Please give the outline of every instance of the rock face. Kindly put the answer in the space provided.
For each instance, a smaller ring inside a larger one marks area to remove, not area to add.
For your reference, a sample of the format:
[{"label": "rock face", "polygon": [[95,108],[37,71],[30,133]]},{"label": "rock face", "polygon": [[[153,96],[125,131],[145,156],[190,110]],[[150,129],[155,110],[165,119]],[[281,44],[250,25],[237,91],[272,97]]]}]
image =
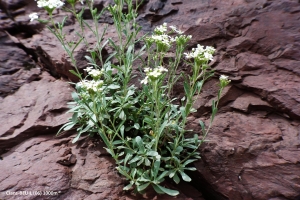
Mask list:
[{"label": "rock face", "polygon": [[[299,198],[300,192],[300,89],[300,53],[299,20],[300,4],[298,0],[189,0],[150,0],[143,4],[138,20],[145,32],[151,31],[155,26],[166,22],[170,25],[175,25],[193,37],[189,45],[189,50],[198,44],[214,46],[217,50],[216,56],[211,65],[217,74],[203,87],[203,92],[195,102],[196,113],[189,117],[189,126],[201,135],[198,120],[202,119],[208,124],[212,100],[215,98],[219,74],[226,74],[232,80],[231,85],[223,92],[218,113],[206,143],[200,147],[202,159],[195,164],[197,171],[191,174],[193,180],[192,184],[173,185],[169,186],[181,190],[181,195],[177,199],[282,200]],[[175,199],[167,196],[157,196],[151,190],[143,196],[123,192],[124,180],[116,172],[112,160],[103,149],[102,143],[97,140],[83,139],[73,146],[70,142],[75,135],[58,138],[54,137],[57,130],[68,118],[66,103],[70,100],[72,89],[68,83],[57,78],[76,80],[68,71],[71,67],[70,60],[63,56],[62,48],[46,28],[36,23],[29,23],[27,16],[30,12],[38,10],[31,1],[2,1],[0,5],[1,26],[0,35],[0,112],[0,168],[3,173],[0,174],[0,199],[83,199]],[[13,196],[14,191],[52,191],[52,195],[42,196]],[[80,68],[85,66],[83,46],[74,53]],[[77,27],[70,19],[65,27],[72,38],[72,31]],[[116,34],[109,24],[106,36],[114,38]],[[112,1],[94,1],[98,7],[102,8]],[[103,16],[100,21],[108,24],[112,23],[109,16]],[[65,14],[61,12],[57,17],[58,21]],[[105,49],[104,56],[110,53],[110,49]],[[89,42],[93,44],[93,38]],[[40,14],[45,17],[45,13]]]}]

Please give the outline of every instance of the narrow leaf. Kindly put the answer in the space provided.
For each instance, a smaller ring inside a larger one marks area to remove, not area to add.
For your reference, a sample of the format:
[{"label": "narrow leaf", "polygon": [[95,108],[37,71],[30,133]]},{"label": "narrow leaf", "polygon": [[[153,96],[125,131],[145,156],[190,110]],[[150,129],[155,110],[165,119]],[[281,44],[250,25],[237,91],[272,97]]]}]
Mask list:
[{"label": "narrow leaf", "polygon": [[179,194],[179,192],[175,190],[169,189],[159,185],[156,185],[160,190],[167,194],[171,196],[175,196]]},{"label": "narrow leaf", "polygon": [[187,182],[190,182],[191,180],[191,178],[186,174],[182,171],[179,171],[183,180]]}]

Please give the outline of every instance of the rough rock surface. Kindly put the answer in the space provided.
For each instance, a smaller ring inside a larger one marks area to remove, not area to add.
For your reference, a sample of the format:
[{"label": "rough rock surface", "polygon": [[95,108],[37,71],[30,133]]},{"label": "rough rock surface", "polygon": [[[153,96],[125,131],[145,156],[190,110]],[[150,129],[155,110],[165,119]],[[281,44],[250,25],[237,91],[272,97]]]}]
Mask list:
[{"label": "rough rock surface", "polygon": [[[155,26],[166,22],[170,25],[174,25],[194,37],[189,45],[190,50],[198,44],[214,46],[217,50],[215,59],[211,64],[217,75],[204,86],[202,95],[195,102],[196,113],[189,117],[189,127],[201,134],[198,124],[199,119],[206,121],[207,126],[212,100],[215,98],[219,74],[227,74],[232,81],[229,87],[223,92],[218,114],[205,144],[200,149],[203,158],[195,164],[197,171],[191,174],[193,180],[191,184],[170,186],[181,190],[182,194],[176,199],[190,199],[271,200],[298,199],[300,194],[300,104],[300,47],[299,26],[300,1],[296,0],[188,0],[148,0],[141,9],[138,22],[142,25],[144,33],[150,31]],[[34,199],[175,199],[164,196],[156,196],[150,190],[144,197],[122,192],[124,181],[114,170],[114,164],[103,150],[102,144],[95,140],[82,139],[77,145],[71,145],[71,137],[54,138],[55,131],[67,120],[66,102],[70,100],[71,87],[66,82],[54,79],[61,77],[76,80],[68,71],[71,67],[70,61],[65,57],[61,47],[46,28],[36,23],[28,23],[28,13],[38,10],[32,1],[6,1],[0,2],[0,75],[0,125],[0,168],[3,173],[0,174],[0,199],[28,199],[27,197],[7,195],[6,191],[54,191],[56,196],[29,197]],[[85,52],[80,46],[74,54],[81,69],[87,64],[83,59]],[[72,38],[76,27],[73,21],[68,20],[66,29]],[[99,8],[106,6],[110,1],[95,1]],[[115,33],[109,25],[106,37],[115,37]],[[100,21],[108,24],[112,21],[106,14]],[[62,19],[64,12],[59,12],[57,20]],[[106,49],[105,54],[109,53],[111,49]],[[26,63],[33,67],[26,68]],[[47,17],[44,12],[41,17]]]},{"label": "rough rock surface", "polygon": [[13,95],[8,96],[1,101],[0,114],[0,119],[2,122],[0,134],[0,147],[1,151],[19,143],[25,139],[28,139],[36,135],[51,133],[59,128],[63,123],[67,122],[69,115],[65,112],[68,110],[67,103],[71,100],[70,93],[73,90],[68,83],[60,80],[57,80],[51,76],[45,71],[40,77],[40,80],[25,84]]}]

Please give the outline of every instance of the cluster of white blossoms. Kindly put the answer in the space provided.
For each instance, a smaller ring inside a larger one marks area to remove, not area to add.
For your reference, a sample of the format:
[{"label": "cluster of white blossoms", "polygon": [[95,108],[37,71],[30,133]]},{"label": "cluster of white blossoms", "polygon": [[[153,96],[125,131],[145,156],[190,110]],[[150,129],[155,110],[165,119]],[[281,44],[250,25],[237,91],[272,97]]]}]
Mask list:
[{"label": "cluster of white blossoms", "polygon": [[192,48],[192,52],[188,53],[184,53],[186,57],[186,59],[190,59],[193,58],[199,61],[212,61],[213,59],[213,55],[215,51],[214,47],[208,46],[205,48],[199,44],[198,43],[197,48]]},{"label": "cluster of white blossoms", "polygon": [[174,42],[173,38],[167,35],[168,34],[163,34],[161,35],[152,35],[150,39],[154,42],[159,45],[160,44],[165,46],[166,47],[170,47],[172,43],[173,42]]},{"label": "cluster of white blossoms", "polygon": [[219,78],[221,87],[223,87],[223,88],[227,86],[231,81],[230,79],[229,81],[229,77],[225,75],[221,75]]},{"label": "cluster of white blossoms", "polygon": [[[167,23],[163,23],[162,25],[158,26],[154,29],[155,34],[161,35],[159,34],[165,34],[167,31],[168,30]],[[177,26],[169,26],[169,27],[172,31],[173,32],[177,33],[178,34],[183,34],[183,31],[180,30],[175,27]]]},{"label": "cluster of white blossoms", "polygon": [[37,2],[37,6],[41,8],[45,8],[44,7],[51,9],[59,8],[63,6],[64,4],[65,3],[59,0],[38,0]]},{"label": "cluster of white blossoms", "polygon": [[180,30],[179,30],[174,26],[169,26],[170,30],[171,28],[171,33],[174,32],[178,34],[177,36],[173,37],[169,36],[167,32],[168,30],[167,23],[162,24],[164,25],[157,26],[154,30],[154,35],[151,35],[153,36],[147,38],[147,42],[148,40],[149,44],[156,43],[157,47],[158,47],[158,51],[163,52],[165,52],[171,47],[172,43],[176,42],[178,46],[179,45],[183,45],[187,43],[192,37],[191,35],[185,36],[187,35],[181,35],[184,33]]},{"label": "cluster of white blossoms", "polygon": [[155,33],[159,35],[162,34],[164,34],[167,30],[167,23],[163,23],[163,25],[157,26],[154,30]]},{"label": "cluster of white blossoms", "polygon": [[84,80],[82,81],[81,81],[77,83],[77,87],[84,89],[88,91],[101,92],[102,90],[103,82],[104,84],[103,80]]},{"label": "cluster of white blossoms", "polygon": [[38,15],[35,11],[34,13],[32,13],[29,15],[30,21],[31,22],[34,20],[38,19]]},{"label": "cluster of white blossoms", "polygon": [[[52,12],[55,8],[59,8],[63,6],[64,4],[65,3],[59,0],[38,0],[37,2],[37,6],[40,8],[46,8],[44,9],[48,11],[48,13],[52,13]],[[34,12],[29,15],[30,21],[31,23],[34,20],[38,19],[38,14]]]},{"label": "cluster of white blossoms", "polygon": [[98,70],[99,69],[95,69],[92,67],[86,67],[88,68],[84,69],[91,77],[92,75],[92,78],[97,79],[99,79],[102,75],[104,71],[104,69]]},{"label": "cluster of white blossoms", "polygon": [[167,72],[168,70],[165,68],[161,66],[159,66],[153,69],[149,68],[145,68],[144,70],[146,73],[146,77],[140,82],[143,84],[147,84],[150,77],[150,79],[155,79],[161,75],[162,75],[163,72]]}]

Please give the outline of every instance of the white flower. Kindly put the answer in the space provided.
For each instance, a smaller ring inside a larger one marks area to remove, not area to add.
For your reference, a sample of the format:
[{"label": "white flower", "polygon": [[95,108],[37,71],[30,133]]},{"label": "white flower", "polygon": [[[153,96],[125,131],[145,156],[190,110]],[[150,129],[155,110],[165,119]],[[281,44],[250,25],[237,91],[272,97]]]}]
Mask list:
[{"label": "white flower", "polygon": [[86,67],[88,68],[84,69],[84,71],[91,72],[89,71],[93,70],[93,67]]},{"label": "white flower", "polygon": [[148,76],[147,76],[140,82],[143,84],[147,84],[148,82]]},{"label": "white flower", "polygon": [[223,88],[227,86],[231,81],[230,79],[229,81],[229,77],[224,75],[221,75],[219,79],[220,81],[220,86]]},{"label": "white flower", "polygon": [[207,52],[204,52],[204,55],[205,59],[210,60],[212,61],[213,59],[213,55]]},{"label": "white flower", "polygon": [[65,3],[59,0],[38,0],[37,2],[37,6],[41,8],[44,7],[48,7],[50,9],[59,8],[63,6],[64,4]]},{"label": "white flower", "polygon": [[146,76],[145,79],[144,79],[140,82],[143,84],[147,84],[148,82],[149,77],[150,79],[154,79],[160,76],[160,74],[161,76],[163,72],[167,72],[168,70],[165,68],[161,66],[159,66],[153,69],[149,68],[145,68],[144,71],[146,72]]},{"label": "white flower", "polygon": [[154,29],[154,32],[158,34],[161,34],[167,31],[167,23],[162,24],[164,25],[159,26]]},{"label": "white flower", "polygon": [[97,78],[96,79],[101,77],[104,71],[104,69],[98,70],[99,69],[95,69],[92,67],[86,67],[88,68],[84,69],[87,73],[88,71],[88,74],[92,76],[93,78]]},{"label": "white flower", "polygon": [[213,59],[213,54],[215,51],[214,47],[208,46],[205,48],[199,44],[198,43],[197,48],[192,48],[192,52],[188,53],[184,53],[184,54],[187,60],[193,58],[199,61],[203,61],[207,62],[208,61],[212,61]]},{"label": "white flower", "polygon": [[169,26],[172,30],[173,31],[179,34],[183,34],[184,33],[180,30],[179,30],[174,26]]},{"label": "white flower", "polygon": [[193,58],[193,54],[191,53],[184,53],[184,54],[186,58],[186,59],[190,59]]},{"label": "white flower", "polygon": [[103,85],[103,80],[97,80],[99,81],[91,80],[92,81],[86,80],[84,80],[78,83],[77,84],[78,87],[91,91],[89,90],[93,90],[95,92],[101,92],[102,90],[101,86]]},{"label": "white flower", "polygon": [[94,69],[90,72],[89,73],[93,78],[98,77],[99,77],[103,74],[102,73],[100,70],[96,70]]},{"label": "white flower", "polygon": [[155,70],[151,72],[147,75],[149,76],[157,78],[157,77],[161,75],[161,72],[159,70]]},{"label": "white flower", "polygon": [[83,6],[84,3],[84,0],[80,0],[80,2]]},{"label": "white flower", "polygon": [[221,81],[228,81],[228,79],[229,77],[225,75],[221,75],[219,79]]},{"label": "white flower", "polygon": [[162,73],[162,72],[166,71],[164,72],[168,72],[169,71],[165,68],[161,66],[158,66],[157,70]]},{"label": "white flower", "polygon": [[38,19],[38,15],[35,11],[33,14],[32,12],[29,16],[30,20],[30,22],[36,19]]},{"label": "white flower", "polygon": [[158,155],[154,157],[156,157],[156,160],[160,160],[162,158],[160,157],[162,156]]},{"label": "white flower", "polygon": [[213,54],[214,53],[216,49],[215,48],[211,46],[207,46],[205,50],[210,53]]},{"label": "white flower", "polygon": [[167,46],[171,46],[171,42],[175,41],[170,39],[172,38],[171,37],[165,34],[161,34],[163,35],[152,35],[151,39],[156,43],[158,44],[162,44]]}]

